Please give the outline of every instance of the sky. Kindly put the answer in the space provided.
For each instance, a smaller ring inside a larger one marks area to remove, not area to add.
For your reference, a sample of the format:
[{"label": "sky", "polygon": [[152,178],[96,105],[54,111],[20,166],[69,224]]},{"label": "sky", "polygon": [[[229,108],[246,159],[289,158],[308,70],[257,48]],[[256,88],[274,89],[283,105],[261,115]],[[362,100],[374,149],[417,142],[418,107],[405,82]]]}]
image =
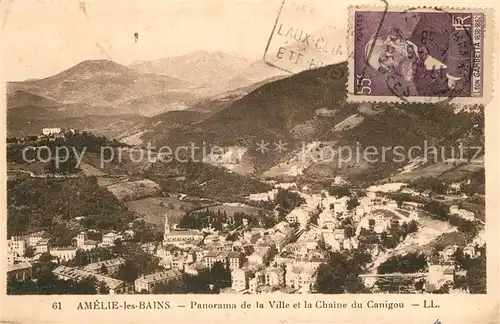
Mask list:
[{"label": "sky", "polygon": [[[221,51],[257,60],[262,57],[281,5],[282,0],[130,0],[87,1],[83,3],[76,0],[4,0],[0,6],[2,37],[3,80],[14,81],[51,76],[87,59],[110,59],[118,63],[127,65],[135,61],[150,60],[186,54],[195,50]],[[343,1],[329,0],[285,0],[285,7],[291,3],[310,4],[317,1],[324,10],[316,10],[316,15],[311,18],[331,23],[339,28],[346,28],[347,5],[380,5],[383,0],[350,0],[348,4]],[[415,3],[419,5],[435,4],[435,0],[391,0],[391,5]],[[443,0],[444,5],[449,4],[468,6],[469,0]],[[136,32],[139,36],[138,41],[133,38]]]},{"label": "sky", "polygon": [[[196,50],[221,51],[253,59],[261,58],[280,7],[280,1],[251,2],[222,0],[212,1],[178,2],[171,1],[167,2],[150,1],[139,4],[131,2],[81,3],[72,1],[48,2],[15,2],[11,1],[3,14],[3,40],[4,78],[9,81],[14,81],[46,77],[60,72],[82,61],[89,59],[110,59],[118,63],[126,65],[139,60],[151,60],[185,54]],[[134,33],[138,33],[138,41],[134,39]]]}]

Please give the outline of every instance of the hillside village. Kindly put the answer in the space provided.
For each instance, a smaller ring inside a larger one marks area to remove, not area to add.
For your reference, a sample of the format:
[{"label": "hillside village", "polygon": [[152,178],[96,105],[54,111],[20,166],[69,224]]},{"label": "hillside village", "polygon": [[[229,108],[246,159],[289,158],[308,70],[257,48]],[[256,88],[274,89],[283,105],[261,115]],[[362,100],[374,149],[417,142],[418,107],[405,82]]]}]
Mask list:
[{"label": "hillside village", "polygon": [[[334,162],[322,160],[299,163],[293,159],[304,143],[318,150],[331,146],[420,145],[425,139],[444,146],[484,144],[484,115],[479,110],[457,111],[452,105],[358,104],[346,103],[345,77],[325,77],[347,75],[345,63],[278,78],[266,68],[261,71],[269,79],[237,84],[245,87],[215,95],[201,85],[187,84],[181,80],[155,75],[158,87],[150,87],[143,72],[160,64],[139,63],[140,72],[107,60],[86,61],[55,76],[44,79],[10,84],[9,121],[16,128],[7,139],[7,212],[8,294],[232,294],[282,293],[293,294],[324,293],[486,293],[485,192],[484,153],[477,159],[467,156],[457,159],[447,156],[433,162],[431,157],[412,157],[400,163],[352,163],[339,169]],[[134,160],[133,151],[143,154],[149,141],[155,146],[201,142],[220,145],[230,153],[198,161],[161,163],[160,153],[153,150],[149,160]],[[98,104],[112,109],[113,119],[91,115],[103,107],[94,105],[94,95],[83,86],[107,73],[117,82],[126,77],[126,88],[116,93],[104,87],[97,90]],[[289,151],[280,155],[275,149],[264,155],[246,145],[260,140],[289,143]],[[121,116],[138,100],[149,109],[141,118]],[[162,96],[167,84],[199,94],[178,93],[178,103]],[[54,92],[67,78],[76,79],[73,93]],[[69,148],[61,164],[50,158],[61,147]],[[83,107],[87,112],[76,125],[71,112]],[[80,81],[85,92],[81,103],[72,102],[79,97]],[[87,124],[87,119],[101,122],[97,128]],[[170,111],[171,106],[182,105],[184,110]],[[144,97],[129,95],[143,90]],[[68,114],[56,119],[61,110]]]},{"label": "hillside village", "polygon": [[[133,217],[119,229],[97,229],[82,216],[75,217],[78,232],[62,247],[49,231],[43,230],[10,237],[7,244],[9,289],[14,294],[40,289],[41,281],[49,280],[53,286],[68,285],[78,293],[122,294],[139,293],[315,293],[376,293],[383,292],[440,293],[481,292],[486,288],[475,262],[485,258],[484,223],[480,215],[463,207],[469,196],[462,191],[471,183],[471,179],[448,184],[442,196],[422,187],[436,181],[422,180],[409,183],[386,183],[358,189],[340,176],[336,176],[326,190],[313,189],[307,184],[281,183],[274,180],[266,181],[269,191],[247,195],[242,202],[215,202],[195,210],[185,212],[174,220],[168,212],[162,215],[160,226],[153,235],[144,235],[144,222]],[[111,185],[107,189],[122,201],[128,197]],[[186,201],[188,195],[182,194],[170,200]],[[226,213],[232,208],[240,208],[249,212]],[[52,130],[46,136],[59,136],[60,131]],[[335,270],[339,277],[332,277],[332,266]]]}]

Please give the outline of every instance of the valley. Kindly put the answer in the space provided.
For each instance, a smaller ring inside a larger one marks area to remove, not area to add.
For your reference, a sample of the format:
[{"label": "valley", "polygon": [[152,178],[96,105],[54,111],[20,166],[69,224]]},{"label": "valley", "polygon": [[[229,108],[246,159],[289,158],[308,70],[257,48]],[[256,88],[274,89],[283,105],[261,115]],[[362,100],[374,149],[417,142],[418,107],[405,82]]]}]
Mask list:
[{"label": "valley", "polygon": [[[478,109],[458,110],[451,104],[351,103],[346,101],[347,64],[342,63],[286,76],[259,62],[218,53],[196,52],[191,55],[124,66],[107,60],[86,61],[49,78],[8,84],[8,234],[11,238],[44,231],[53,250],[83,250],[80,235],[121,237],[119,243],[101,244],[82,253],[102,248],[117,257],[126,256],[128,249],[139,249],[145,264],[132,260],[137,268],[153,265],[140,275],[175,270],[184,273],[183,282],[200,279],[216,270],[255,284],[257,289],[229,278],[217,292],[283,291],[288,293],[385,292],[395,288],[386,284],[386,278],[399,278],[400,271],[412,278],[424,278],[430,285],[417,289],[416,282],[396,284],[401,288],[426,292],[472,289],[454,282],[437,280],[428,268],[437,269],[440,277],[447,278],[444,268],[449,262],[457,262],[456,271],[471,270],[460,260],[466,252],[471,259],[483,260],[485,245],[481,242],[485,219],[484,152],[473,156],[471,151],[456,157],[452,148],[484,145],[484,113]],[[354,277],[331,278],[331,269]],[[79,269],[71,259],[54,262]],[[209,283],[193,289],[197,292],[211,290]],[[427,149],[431,146],[447,148],[444,154]],[[211,87],[213,78],[219,78],[222,82]],[[74,149],[60,156],[63,147]]]}]

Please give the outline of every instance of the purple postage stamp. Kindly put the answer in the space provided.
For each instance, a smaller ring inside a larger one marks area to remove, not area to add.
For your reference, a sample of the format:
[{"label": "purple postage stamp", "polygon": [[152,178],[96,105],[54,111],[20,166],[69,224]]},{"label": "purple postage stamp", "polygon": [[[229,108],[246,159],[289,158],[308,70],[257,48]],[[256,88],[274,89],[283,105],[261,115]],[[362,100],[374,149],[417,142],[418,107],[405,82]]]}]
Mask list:
[{"label": "purple postage stamp", "polygon": [[348,44],[351,55],[349,62],[350,74],[348,87],[350,101],[449,102],[468,104],[486,104],[491,97],[492,87],[491,78],[493,46],[492,27],[492,11],[485,9],[412,8],[410,9],[398,8],[350,7]]}]

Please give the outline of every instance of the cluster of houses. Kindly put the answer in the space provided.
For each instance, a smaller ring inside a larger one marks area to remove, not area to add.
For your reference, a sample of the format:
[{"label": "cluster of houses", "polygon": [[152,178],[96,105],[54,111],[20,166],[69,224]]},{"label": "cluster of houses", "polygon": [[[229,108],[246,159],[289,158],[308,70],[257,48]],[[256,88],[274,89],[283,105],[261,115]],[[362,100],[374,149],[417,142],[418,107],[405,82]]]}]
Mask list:
[{"label": "cluster of houses", "polygon": [[[163,246],[157,247],[153,244],[144,246],[145,251],[155,254],[160,260],[160,265],[165,268],[195,275],[201,271],[209,269],[219,261],[231,271],[232,285],[223,292],[255,293],[273,291],[283,291],[299,293],[307,293],[313,291],[317,268],[326,261],[328,251],[337,251],[357,249],[359,245],[359,229],[365,226],[369,230],[383,232],[390,226],[395,217],[400,224],[418,218],[416,209],[421,206],[412,203],[404,207],[407,211],[405,215],[387,211],[397,207],[397,203],[369,192],[367,196],[358,198],[360,205],[348,211],[349,197],[336,198],[325,191],[315,195],[303,194],[307,202],[286,215],[285,220],[271,228],[251,227],[246,226],[227,235],[213,231],[207,232],[195,230],[171,230],[166,215]],[[149,285],[154,286],[156,281],[160,280],[159,276],[144,277],[144,286]],[[311,216],[319,211],[316,224],[310,224]],[[343,221],[350,218],[350,224],[346,227]]]},{"label": "cluster of houses", "polygon": [[[211,268],[218,262],[231,271],[232,283],[231,291],[247,291],[253,287],[283,285],[285,281],[284,274],[284,268],[275,264],[270,265],[274,255],[281,252],[289,243],[295,241],[302,232],[286,222],[282,222],[269,229],[257,227],[252,228],[245,226],[239,230],[235,230],[228,235],[216,232],[205,232],[190,230],[170,230],[167,214],[165,220],[165,231],[163,245],[157,248],[145,248],[160,259],[160,263],[164,268],[192,275],[196,275],[203,271]],[[144,286],[154,286],[161,277],[155,276],[147,276],[142,279]]]},{"label": "cluster of houses", "polygon": [[33,249],[35,254],[39,254],[47,252],[48,241],[45,237],[44,232],[39,232],[21,236],[13,236],[7,240],[7,279],[23,280],[27,280],[31,279],[33,275],[32,270],[32,263],[25,255],[28,249]]},{"label": "cluster of houses", "polygon": [[[357,204],[352,204],[351,197],[338,197],[330,195],[327,190],[320,193],[310,193],[298,192],[307,202],[292,210],[282,221],[271,228],[251,227],[245,219],[243,225],[229,232],[210,229],[199,230],[171,228],[167,214],[165,220],[163,242],[159,244],[150,242],[142,245],[144,251],[157,257],[163,270],[141,276],[132,284],[113,278],[124,260],[121,258],[93,263],[81,268],[73,268],[60,265],[53,272],[59,278],[77,280],[93,276],[100,282],[106,283],[110,294],[118,294],[140,292],[152,292],[157,285],[181,283],[183,274],[196,275],[211,268],[219,262],[231,272],[231,286],[222,292],[255,293],[278,291],[290,293],[309,293],[313,291],[318,267],[327,260],[328,252],[359,249],[364,233],[380,237],[393,226],[419,220],[418,212],[422,207],[422,203],[406,202],[398,205],[395,201],[371,191],[357,198]],[[112,247],[117,240],[127,241],[127,233],[106,232],[99,241],[89,239],[87,232],[81,232],[74,239],[74,244],[69,247],[50,247],[42,232],[20,237],[13,237],[8,241],[9,276],[20,280],[31,277],[31,264],[23,257],[27,247],[35,248],[35,254],[49,253],[59,261],[68,261],[74,258],[78,249],[87,251],[99,247]],[[451,281],[455,274],[452,256],[456,249],[450,247],[441,252],[440,257],[430,259],[426,284],[435,288]],[[449,212],[467,219],[474,219],[474,214],[452,205]],[[472,256],[476,254],[473,246],[467,246],[464,252]],[[411,189],[403,188],[401,192],[412,194]],[[371,252],[377,254],[374,247]]]},{"label": "cluster of houses", "polygon": [[[432,197],[436,195],[436,193],[430,189],[427,189],[421,192],[412,188],[406,187],[401,189],[400,193],[413,196]],[[467,198],[467,194],[461,192],[461,189],[462,183],[458,182],[454,183],[449,184],[446,194],[453,195],[457,195],[457,198]],[[470,184],[470,178],[465,184]]]},{"label": "cluster of houses", "polygon": [[[117,233],[113,231],[104,234],[101,241],[97,241],[88,239],[88,233],[83,231],[73,238],[74,245],[65,247],[51,247],[46,233],[41,231],[21,236],[13,236],[7,240],[7,264],[12,265],[28,259],[35,262],[44,253],[48,253],[59,262],[72,260],[76,256],[76,251],[80,249],[87,251],[99,247],[109,247],[114,246],[116,240],[123,240],[128,237],[121,233]],[[25,256],[28,249],[33,249],[33,256],[26,258]]]}]

